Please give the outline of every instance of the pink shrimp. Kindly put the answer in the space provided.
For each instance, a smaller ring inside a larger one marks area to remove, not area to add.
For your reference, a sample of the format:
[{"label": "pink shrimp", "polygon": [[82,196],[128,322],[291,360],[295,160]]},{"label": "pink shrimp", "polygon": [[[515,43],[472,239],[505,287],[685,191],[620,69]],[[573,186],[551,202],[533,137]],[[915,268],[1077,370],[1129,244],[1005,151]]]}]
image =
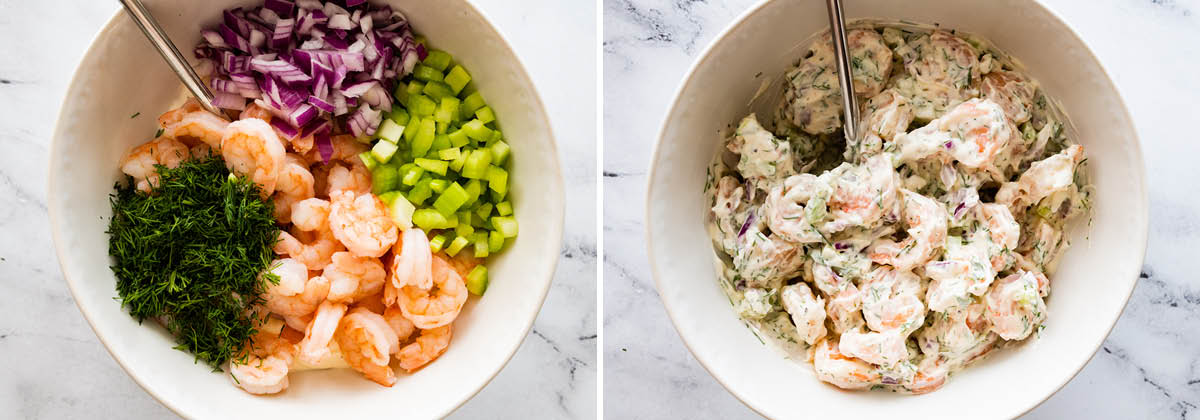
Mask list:
[{"label": "pink shrimp", "polygon": [[339,191],[331,194],[331,209],[329,217],[330,227],[335,237],[351,252],[360,256],[377,258],[385,254],[398,238],[398,230],[383,202],[371,193],[357,194],[347,191]]},{"label": "pink shrimp", "polygon": [[400,367],[411,373],[436,359],[448,348],[452,336],[451,325],[447,325],[431,329],[422,329],[421,333],[414,342],[403,347],[397,355]]},{"label": "pink shrimp", "polygon": [[426,289],[411,285],[404,286],[398,290],[397,303],[406,318],[412,321],[415,326],[422,329],[431,329],[450,324],[457,317],[468,297],[466,287],[462,278],[441,256],[435,255],[432,262],[432,273],[434,288]]}]

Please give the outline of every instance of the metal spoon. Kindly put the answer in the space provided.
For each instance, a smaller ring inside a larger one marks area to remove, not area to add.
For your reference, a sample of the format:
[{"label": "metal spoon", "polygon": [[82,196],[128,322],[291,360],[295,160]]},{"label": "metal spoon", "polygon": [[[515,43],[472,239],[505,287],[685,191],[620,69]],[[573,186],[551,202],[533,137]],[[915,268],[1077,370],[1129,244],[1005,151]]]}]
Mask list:
[{"label": "metal spoon", "polygon": [[127,12],[167,63],[204,109],[217,115],[224,116],[221,110],[213,104],[213,95],[180,52],[170,40],[154,18],[145,8],[139,0],[119,0]]},{"label": "metal spoon", "polygon": [[853,143],[857,140],[859,114],[853,89],[849,58],[847,47],[846,34],[842,8],[840,0],[826,0],[836,61],[836,65],[843,99],[844,113],[843,131],[848,142]]}]

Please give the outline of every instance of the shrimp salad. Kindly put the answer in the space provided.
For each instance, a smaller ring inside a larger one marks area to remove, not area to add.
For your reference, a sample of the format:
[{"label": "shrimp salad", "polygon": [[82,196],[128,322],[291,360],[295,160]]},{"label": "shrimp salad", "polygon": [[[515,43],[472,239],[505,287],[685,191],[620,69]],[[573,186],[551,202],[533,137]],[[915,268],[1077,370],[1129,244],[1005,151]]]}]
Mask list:
[{"label": "shrimp salad", "polygon": [[[210,114],[192,99],[157,118],[160,129],[153,140],[131,150],[119,165],[141,195],[154,196],[165,174],[191,159],[223,159],[231,177],[251,180],[264,201],[272,204],[278,237],[273,246],[274,260],[257,276],[264,289],[246,308],[260,321],[243,346],[222,365],[234,384],[250,394],[274,394],[287,389],[289,371],[346,367],[385,387],[397,383],[397,371],[413,373],[439,358],[450,346],[454,323],[472,294],[483,295],[488,283],[485,258],[512,242],[516,229],[504,166],[509,153],[490,107],[485,106],[462,66],[452,66],[449,54],[427,48],[424,39],[407,34],[404,42],[415,42],[414,63],[401,64],[371,104],[363,97],[362,109],[378,103],[386,112],[370,127],[339,109],[300,127],[263,92],[221,105],[223,115]],[[287,12],[300,15],[300,21],[317,19],[352,19],[370,36],[384,36],[377,27],[407,28],[405,18],[389,8],[344,10],[333,3],[270,1],[264,9],[226,11],[226,20],[266,24],[255,18]],[[237,44],[207,37],[201,49],[213,49],[215,57],[248,53]],[[433,67],[451,74],[427,84],[443,90],[407,91],[414,83],[431,78]],[[401,138],[405,124],[416,128],[423,117],[427,122],[429,143],[419,144],[426,134]],[[295,49],[278,53],[298,57],[302,50],[334,46],[334,39],[313,45],[311,39]],[[274,72],[255,75],[264,86],[276,83],[297,86]],[[460,118],[458,95],[469,98],[476,119]],[[441,99],[439,111],[446,111],[447,120],[426,111],[425,103]],[[203,71],[213,88],[223,88],[224,73],[214,73]],[[365,94],[334,85],[329,87],[348,96]],[[402,93],[392,104],[391,91]],[[285,25],[287,14],[274,20]]]},{"label": "shrimp salad", "polygon": [[759,338],[794,358],[811,362],[818,379],[844,389],[880,389],[918,394],[940,389],[949,375],[1000,347],[1036,336],[1045,325],[1051,275],[1067,244],[1067,225],[1090,211],[1084,149],[1072,141],[1067,118],[1016,62],[980,38],[917,25],[861,22],[847,35],[854,86],[861,112],[859,140],[848,143],[842,136],[842,108],[830,36],[818,37],[783,78],[781,100],[770,119],[762,121],[753,113],[741,120],[708,170],[705,193],[711,207],[705,220],[714,245],[719,282],[738,314]]}]

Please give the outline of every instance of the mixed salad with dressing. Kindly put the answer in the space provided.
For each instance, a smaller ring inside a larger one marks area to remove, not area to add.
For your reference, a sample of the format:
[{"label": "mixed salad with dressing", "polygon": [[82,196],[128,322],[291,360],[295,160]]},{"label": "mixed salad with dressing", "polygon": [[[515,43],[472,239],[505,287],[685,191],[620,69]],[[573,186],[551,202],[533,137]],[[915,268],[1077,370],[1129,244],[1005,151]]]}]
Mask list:
[{"label": "mixed salad with dressing", "polygon": [[861,108],[860,139],[849,143],[842,137],[842,107],[830,35],[819,36],[784,77],[780,102],[769,120],[761,122],[753,112],[742,120],[708,169],[705,193],[711,208],[705,220],[716,251],[719,282],[737,313],[761,340],[812,364],[818,379],[844,389],[879,389],[920,394],[940,389],[949,375],[1005,345],[1025,340],[1044,329],[1051,274],[1068,243],[1066,226],[1088,212],[1090,188],[1086,178],[1084,149],[1072,141],[1066,117],[1033,79],[1022,72],[1021,66],[982,38],[906,23],[860,22],[847,34],[854,88]]}]

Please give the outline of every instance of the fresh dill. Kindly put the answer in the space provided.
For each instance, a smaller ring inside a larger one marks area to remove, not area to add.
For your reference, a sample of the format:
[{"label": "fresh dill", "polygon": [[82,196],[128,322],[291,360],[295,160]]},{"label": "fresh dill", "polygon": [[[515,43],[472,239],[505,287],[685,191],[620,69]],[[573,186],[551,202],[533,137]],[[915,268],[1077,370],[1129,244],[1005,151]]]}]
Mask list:
[{"label": "fresh dill", "polygon": [[222,158],[215,156],[203,160],[183,162],[178,168],[157,167],[161,182],[149,193],[138,191],[130,178],[124,185],[118,183],[110,198],[113,214],[108,230],[112,269],[117,279],[116,287],[123,304],[138,322],[151,319],[161,322],[178,341],[177,349],[186,350],[215,369],[239,353],[258,325],[250,310],[265,289],[263,280],[278,281],[274,276],[259,276],[276,256],[272,250],[279,232],[273,216],[273,204],[260,198],[260,188],[245,177],[231,177]]}]

